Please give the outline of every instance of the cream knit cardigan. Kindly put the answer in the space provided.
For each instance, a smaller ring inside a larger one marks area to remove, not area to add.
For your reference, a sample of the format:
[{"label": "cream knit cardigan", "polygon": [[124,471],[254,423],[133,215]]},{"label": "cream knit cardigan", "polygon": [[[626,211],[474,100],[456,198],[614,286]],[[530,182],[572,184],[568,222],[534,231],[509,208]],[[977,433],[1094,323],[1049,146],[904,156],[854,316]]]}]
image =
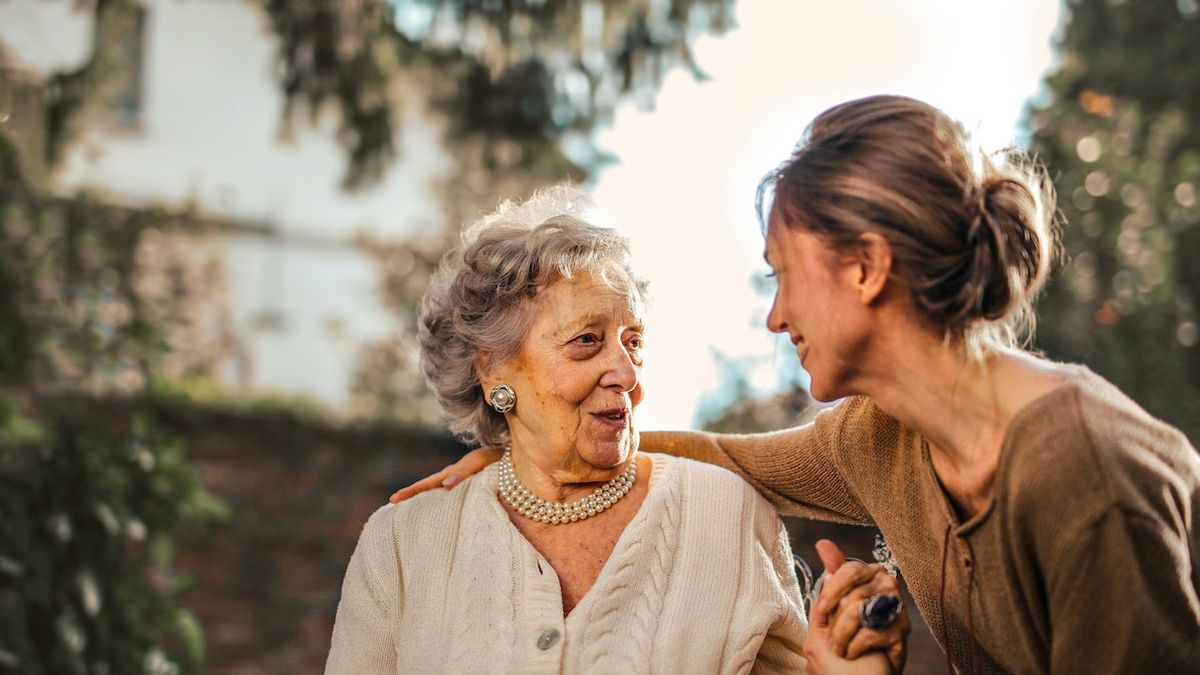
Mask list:
[{"label": "cream knit cardigan", "polygon": [[346,573],[325,673],[329,674],[412,673],[800,673],[805,665],[800,652],[807,628],[787,536],[774,509],[742,480],[724,469],[662,455],[650,455],[653,468],[647,498],[621,536],[591,590],[564,619],[559,582],[553,569],[513,526],[497,498],[496,464],[451,491],[430,491],[398,505],[383,506],[367,522]]}]

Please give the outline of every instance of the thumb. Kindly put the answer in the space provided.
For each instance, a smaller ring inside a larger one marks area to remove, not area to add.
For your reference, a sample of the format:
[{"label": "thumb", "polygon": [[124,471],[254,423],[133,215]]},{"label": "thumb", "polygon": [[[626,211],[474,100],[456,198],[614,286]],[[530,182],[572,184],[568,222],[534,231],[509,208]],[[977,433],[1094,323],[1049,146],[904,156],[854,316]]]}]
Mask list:
[{"label": "thumb", "polygon": [[818,582],[818,601],[814,603],[810,610],[810,631],[817,631],[828,626],[830,606],[822,597],[824,593],[821,589],[823,585],[846,561],[845,555],[837,545],[828,539],[820,539],[815,546],[817,553],[825,568],[825,573]]},{"label": "thumb", "polygon": [[846,557],[840,548],[833,542],[827,539],[822,539],[817,542],[815,546],[817,553],[823,564],[827,573],[831,575],[839,569],[846,562]]}]

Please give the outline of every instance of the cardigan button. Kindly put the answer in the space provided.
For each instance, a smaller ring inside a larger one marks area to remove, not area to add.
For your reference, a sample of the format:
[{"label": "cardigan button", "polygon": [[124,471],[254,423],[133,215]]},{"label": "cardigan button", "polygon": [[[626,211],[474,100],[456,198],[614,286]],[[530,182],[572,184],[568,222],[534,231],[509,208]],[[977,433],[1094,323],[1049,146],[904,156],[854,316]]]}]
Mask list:
[{"label": "cardigan button", "polygon": [[560,636],[560,632],[556,629],[552,628],[544,631],[539,637],[536,644],[539,650],[547,650],[557,642]]}]

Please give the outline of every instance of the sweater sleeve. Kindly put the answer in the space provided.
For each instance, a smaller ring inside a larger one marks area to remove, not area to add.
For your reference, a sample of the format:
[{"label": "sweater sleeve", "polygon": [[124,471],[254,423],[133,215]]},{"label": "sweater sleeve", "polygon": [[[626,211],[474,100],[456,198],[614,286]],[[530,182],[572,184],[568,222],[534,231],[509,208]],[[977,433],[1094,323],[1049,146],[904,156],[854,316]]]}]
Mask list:
[{"label": "sweater sleeve", "polygon": [[1102,513],[1090,526],[1080,529],[1065,548],[1066,555],[1050,580],[1051,673],[1192,673],[1200,662],[1200,600],[1192,583],[1187,539],[1156,518],[1113,506]]},{"label": "sweater sleeve", "polygon": [[809,424],[769,433],[751,434],[719,434],[707,432],[646,432],[641,435],[641,447],[646,450],[685,457],[724,467],[736,473],[748,482],[783,514],[852,523],[872,523],[871,518],[847,481],[838,454],[841,433],[849,418],[863,416],[866,401],[850,399],[835,407],[824,410]]},{"label": "sweater sleeve", "polygon": [[375,512],[364,528],[348,566],[337,611],[330,650],[324,672],[328,675],[391,674],[396,672],[396,648],[391,630],[398,620],[400,572],[392,536],[393,507],[386,506]]},{"label": "sweater sleeve", "polygon": [[774,538],[771,554],[775,577],[779,580],[777,591],[778,615],[769,628],[760,647],[752,672],[756,674],[791,673],[803,673],[805,669],[805,660],[803,656],[803,645],[807,632],[807,621],[795,569],[795,565],[787,533],[778,517],[774,517]]}]

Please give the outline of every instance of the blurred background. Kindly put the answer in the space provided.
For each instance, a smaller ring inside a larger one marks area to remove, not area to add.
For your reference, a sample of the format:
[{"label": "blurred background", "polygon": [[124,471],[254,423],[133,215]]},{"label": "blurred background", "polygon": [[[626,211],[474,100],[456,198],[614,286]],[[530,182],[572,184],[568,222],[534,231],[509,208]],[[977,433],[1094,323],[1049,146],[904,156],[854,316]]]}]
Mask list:
[{"label": "blurred background", "polygon": [[[581,0],[0,0],[0,673],[319,673],[327,650],[341,578],[361,525],[392,489],[439,468],[463,451],[445,432],[415,364],[414,314],[433,267],[466,222],[541,185],[569,179],[595,195],[604,220],[632,238],[637,265],[652,284],[641,428],[773,429],[796,424],[813,410],[793,349],[763,328],[770,299],[752,201],[758,179],[786,156],[813,115],[842,100],[886,91],[926,99],[962,120],[986,149],[1022,145],[1050,166],[1065,222],[1061,263],[1041,303],[1036,347],[1052,358],[1086,363],[1155,414],[1200,440],[1200,203],[1200,4],[1196,0],[946,1]],[[870,559],[873,531],[790,522],[796,551],[811,558],[811,542],[826,535]],[[944,660],[917,616],[909,673],[945,672]]]}]

